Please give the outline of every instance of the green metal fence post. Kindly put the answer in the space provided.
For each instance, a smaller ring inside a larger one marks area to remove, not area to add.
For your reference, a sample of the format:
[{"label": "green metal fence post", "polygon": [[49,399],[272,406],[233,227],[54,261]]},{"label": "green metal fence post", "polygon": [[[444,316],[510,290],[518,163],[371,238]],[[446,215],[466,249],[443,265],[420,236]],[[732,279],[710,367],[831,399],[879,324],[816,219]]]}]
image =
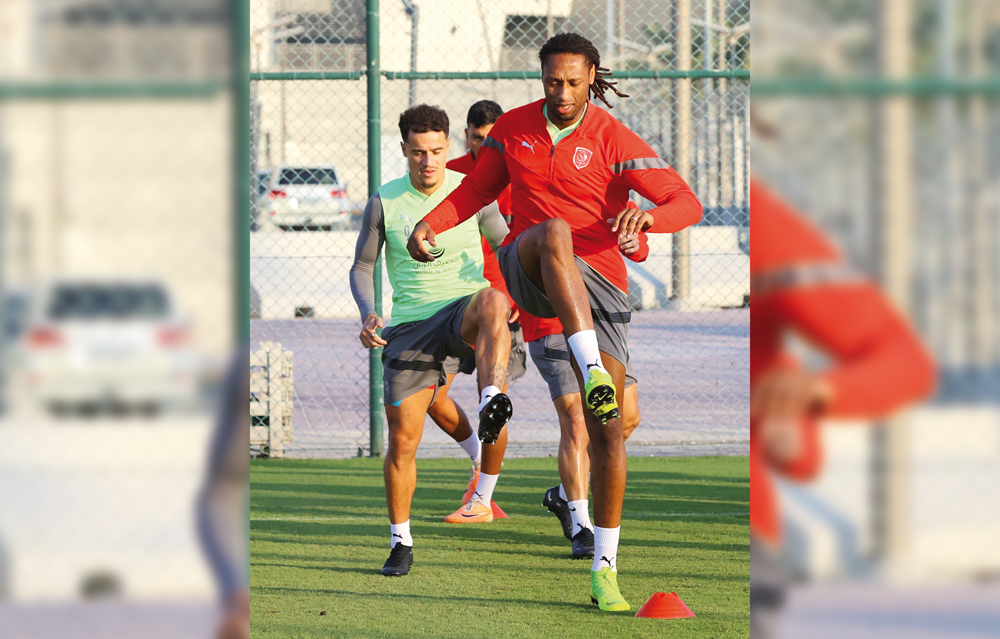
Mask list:
[{"label": "green metal fence post", "polygon": [[250,47],[249,43],[250,23],[249,4],[240,0],[235,0],[231,5],[233,10],[232,53],[232,87],[234,139],[233,146],[235,164],[234,187],[234,239],[236,263],[234,267],[235,313],[235,330],[234,341],[238,348],[249,344],[249,291],[250,175],[250,84],[249,71]]},{"label": "green metal fence post", "polygon": [[[379,5],[379,0],[367,0],[367,14],[366,18],[367,32],[366,48],[367,60],[368,164],[368,184],[370,197],[376,193],[381,182],[380,169],[381,143],[380,136],[380,96]],[[370,457],[380,457],[383,450],[383,388],[381,354],[382,348],[371,348],[369,355],[370,447]],[[382,260],[380,254],[376,260],[374,275],[375,307],[377,315],[382,316]]]}]

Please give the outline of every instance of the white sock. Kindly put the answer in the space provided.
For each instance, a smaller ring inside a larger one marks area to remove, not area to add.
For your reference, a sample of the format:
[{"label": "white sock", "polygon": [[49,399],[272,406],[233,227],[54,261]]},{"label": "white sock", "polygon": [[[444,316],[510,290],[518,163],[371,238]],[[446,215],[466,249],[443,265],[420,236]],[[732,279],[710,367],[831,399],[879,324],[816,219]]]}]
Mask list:
[{"label": "white sock", "polygon": [[476,489],[470,501],[475,500],[485,501],[486,505],[490,503],[499,475],[490,475],[480,471],[480,473]]},{"label": "white sock", "polygon": [[481,393],[481,400],[477,412],[481,412],[485,406],[489,403],[490,399],[494,396],[501,393],[501,389],[492,385],[484,388]]},{"label": "white sock", "polygon": [[567,343],[581,371],[586,379],[589,368],[595,366],[600,370],[606,373],[607,372],[603,365],[596,336],[595,330],[582,330],[572,335],[567,338]]},{"label": "white sock", "polygon": [[391,537],[390,540],[390,546],[394,548],[397,543],[401,543],[406,546],[413,547],[413,540],[410,531],[410,521],[408,520],[400,524],[390,524]]},{"label": "white sock", "polygon": [[595,541],[595,546],[594,559],[591,570],[596,571],[610,566],[613,571],[617,572],[617,556],[620,532],[620,526],[615,528],[608,528],[594,527]]},{"label": "white sock", "polygon": [[564,484],[560,484],[559,487],[559,495],[561,499],[565,501],[569,501],[563,485]]},{"label": "white sock", "polygon": [[482,444],[474,431],[466,440],[459,442],[460,445],[470,457],[474,464],[479,464],[481,461]]},{"label": "white sock", "polygon": [[582,499],[568,502],[572,523],[572,534],[577,535],[584,527],[593,531],[593,526],[589,517],[588,506],[589,503],[587,499]]}]

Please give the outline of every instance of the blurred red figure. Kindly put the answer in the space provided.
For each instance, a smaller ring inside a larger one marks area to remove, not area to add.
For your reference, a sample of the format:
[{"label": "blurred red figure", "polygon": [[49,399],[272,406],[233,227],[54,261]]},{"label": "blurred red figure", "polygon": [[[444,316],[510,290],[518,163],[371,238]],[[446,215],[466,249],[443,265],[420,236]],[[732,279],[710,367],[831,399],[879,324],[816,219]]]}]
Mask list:
[{"label": "blurred red figure", "polygon": [[[822,457],[817,422],[819,418],[875,418],[929,395],[934,386],[935,366],[911,327],[873,283],[852,269],[822,235],[768,189],[755,180],[751,182],[751,337],[750,360],[751,409],[751,635],[756,639],[774,636],[784,583],[777,555],[781,540],[778,504],[770,473],[775,472],[797,481],[809,480],[819,473]],[[821,373],[804,370],[784,348],[784,335],[793,331],[830,357],[833,364]]]}]

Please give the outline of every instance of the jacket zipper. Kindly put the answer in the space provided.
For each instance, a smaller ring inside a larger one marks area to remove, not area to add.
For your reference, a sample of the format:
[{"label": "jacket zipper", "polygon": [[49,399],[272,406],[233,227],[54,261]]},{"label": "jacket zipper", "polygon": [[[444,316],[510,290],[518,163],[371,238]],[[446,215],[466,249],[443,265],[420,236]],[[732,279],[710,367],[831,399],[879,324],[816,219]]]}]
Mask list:
[{"label": "jacket zipper", "polygon": [[550,162],[548,174],[548,178],[551,182],[554,176],[554,157],[556,149],[556,145],[553,145],[551,150],[550,157]]}]

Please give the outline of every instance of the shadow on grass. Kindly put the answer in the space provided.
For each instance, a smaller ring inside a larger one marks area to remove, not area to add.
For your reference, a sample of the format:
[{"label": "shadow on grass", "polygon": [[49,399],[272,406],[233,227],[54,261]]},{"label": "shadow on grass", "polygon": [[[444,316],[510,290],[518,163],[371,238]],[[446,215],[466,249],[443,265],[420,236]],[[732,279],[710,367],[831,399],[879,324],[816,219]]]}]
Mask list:
[{"label": "shadow on grass", "polygon": [[[370,599],[377,601],[382,599],[416,601],[436,602],[477,604],[491,606],[504,604],[551,608],[555,611],[569,609],[581,611],[590,611],[599,612],[597,606],[587,603],[559,602],[497,597],[493,596],[483,598],[466,596],[451,595],[409,594],[385,592],[368,593],[351,591],[327,589],[287,588],[267,586],[254,587],[255,591],[274,594],[295,593],[302,593],[314,595],[324,595],[343,596],[359,599]],[[631,612],[626,612],[622,615],[635,615]],[[610,613],[599,613],[605,615]]]}]

